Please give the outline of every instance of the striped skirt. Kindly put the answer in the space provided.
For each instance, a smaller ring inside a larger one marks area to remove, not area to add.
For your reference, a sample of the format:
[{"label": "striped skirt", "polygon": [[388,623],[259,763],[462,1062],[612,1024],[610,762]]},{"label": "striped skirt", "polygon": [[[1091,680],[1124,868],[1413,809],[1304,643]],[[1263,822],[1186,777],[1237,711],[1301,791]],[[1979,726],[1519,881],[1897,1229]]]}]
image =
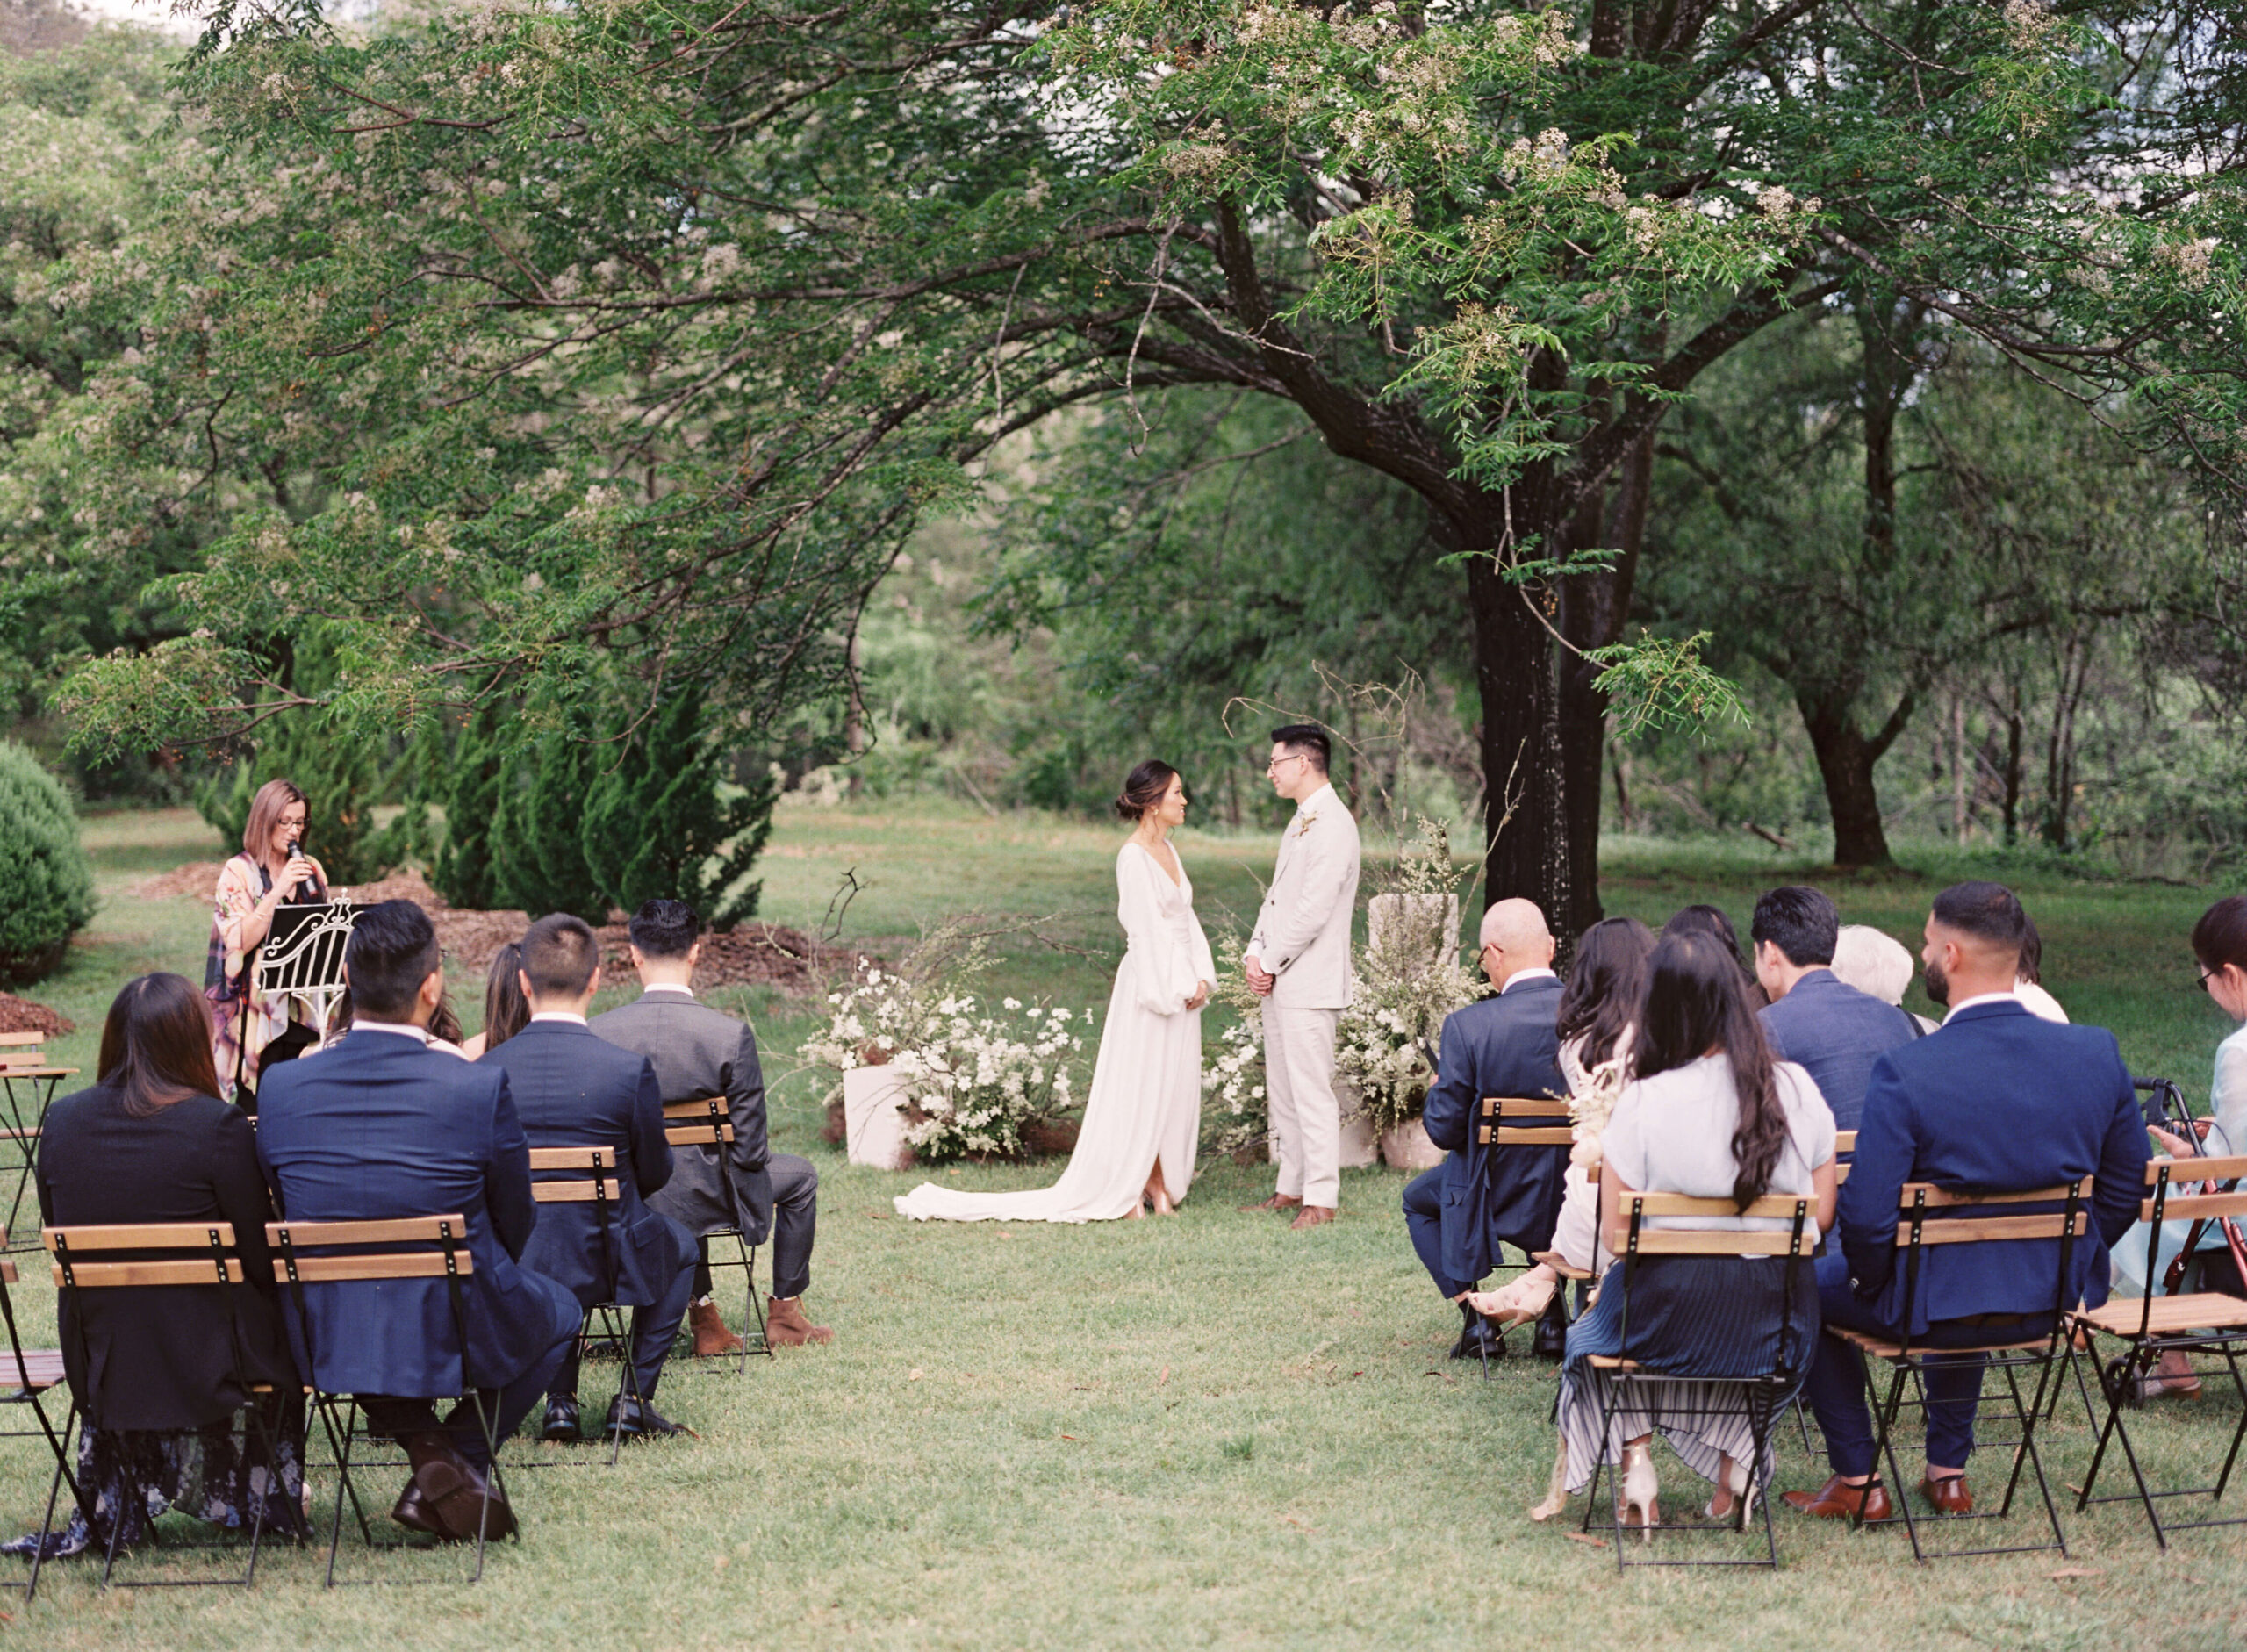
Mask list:
[{"label": "striped skirt", "polygon": [[[1758,1478],[1767,1483],[1773,1468],[1772,1425],[1800,1391],[1820,1324],[1814,1270],[1806,1260],[1795,1265],[1791,1299],[1787,1288],[1788,1263],[1780,1258],[1654,1257],[1640,1262],[1626,1294],[1623,1265],[1609,1268],[1593,1307],[1569,1330],[1558,1417],[1567,1446],[1569,1490],[1583,1490],[1598,1462],[1619,1463],[1623,1442],[1658,1430],[1688,1467],[1714,1483],[1722,1455],[1741,1462],[1756,1456],[1746,1384],[1735,1379],[1765,1375],[1779,1366],[1791,1376],[1766,1419]],[[1628,1357],[1649,1373],[1621,1382],[1608,1381],[1605,1427],[1589,1359],[1594,1355]]]}]

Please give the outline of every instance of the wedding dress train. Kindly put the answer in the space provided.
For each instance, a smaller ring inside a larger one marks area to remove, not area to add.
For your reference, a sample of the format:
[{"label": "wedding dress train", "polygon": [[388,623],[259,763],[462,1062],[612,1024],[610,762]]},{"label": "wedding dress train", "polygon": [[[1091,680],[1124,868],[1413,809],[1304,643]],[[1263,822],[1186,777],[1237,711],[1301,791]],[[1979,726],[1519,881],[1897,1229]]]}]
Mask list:
[{"label": "wedding dress train", "polygon": [[1159,1163],[1171,1202],[1182,1202],[1193,1176],[1200,1127],[1201,1012],[1184,1008],[1202,982],[1216,980],[1210,948],[1193,911],[1192,886],[1181,859],[1176,884],[1148,850],[1127,841],[1117,860],[1119,916],[1129,943],[1114,982],[1079,1140],[1060,1180],[1049,1188],[1008,1193],[975,1192],[925,1182],[894,1202],[898,1212],[913,1219],[1085,1222],[1124,1218],[1138,1208],[1152,1171]]}]

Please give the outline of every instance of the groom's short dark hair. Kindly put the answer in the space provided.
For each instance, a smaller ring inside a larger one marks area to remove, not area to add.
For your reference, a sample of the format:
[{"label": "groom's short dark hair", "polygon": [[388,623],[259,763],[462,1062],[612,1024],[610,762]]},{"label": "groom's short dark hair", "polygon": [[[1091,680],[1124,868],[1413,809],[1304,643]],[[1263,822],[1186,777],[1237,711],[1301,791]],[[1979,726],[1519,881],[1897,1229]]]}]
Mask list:
[{"label": "groom's short dark hair", "polygon": [[1274,729],[1270,736],[1272,743],[1308,758],[1321,774],[1330,772],[1331,738],[1319,725],[1313,723],[1295,723]]}]

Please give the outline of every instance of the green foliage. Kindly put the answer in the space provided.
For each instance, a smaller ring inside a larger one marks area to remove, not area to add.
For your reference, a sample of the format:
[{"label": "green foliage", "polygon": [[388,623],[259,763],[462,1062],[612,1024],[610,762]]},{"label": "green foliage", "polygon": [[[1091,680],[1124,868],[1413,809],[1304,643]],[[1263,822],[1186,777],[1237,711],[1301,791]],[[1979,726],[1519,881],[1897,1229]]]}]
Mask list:
[{"label": "green foliage", "polygon": [[36,980],[61,965],[72,936],[91,920],[96,906],[92,866],[79,842],[75,815],[66,793],[25,746],[0,740],[0,983]]},{"label": "green foliage", "polygon": [[500,907],[492,851],[506,766],[505,751],[494,726],[502,714],[493,707],[473,714],[460,728],[446,762],[435,773],[431,789],[442,804],[445,829],[429,872],[432,884],[450,904],[462,909],[481,910]]},{"label": "green foliage", "polygon": [[356,736],[338,736],[308,713],[278,715],[261,730],[265,735],[253,758],[228,765],[197,786],[196,808],[217,831],[229,853],[239,852],[255,794],[275,777],[291,779],[306,796],[305,851],[319,859],[334,885],[347,886],[377,880],[398,862],[397,836],[377,830],[372,811],[384,786],[377,748]]},{"label": "green foliage", "polygon": [[705,703],[693,694],[673,694],[626,738],[621,751],[607,747],[595,763],[605,761],[585,802],[582,839],[586,866],[616,906],[629,913],[651,898],[685,901],[714,927],[723,930],[755,916],[761,886],[747,877],[768,837],[777,790],[767,774],[756,774],[748,788],[725,785],[725,764],[707,725]]},{"label": "green foliage", "polygon": [[612,900],[586,862],[583,830],[587,798],[596,776],[594,750],[564,729],[551,729],[511,759],[499,785],[498,806],[491,814],[488,845],[494,904],[524,910],[535,917],[552,912],[571,912],[596,925],[606,923]]}]

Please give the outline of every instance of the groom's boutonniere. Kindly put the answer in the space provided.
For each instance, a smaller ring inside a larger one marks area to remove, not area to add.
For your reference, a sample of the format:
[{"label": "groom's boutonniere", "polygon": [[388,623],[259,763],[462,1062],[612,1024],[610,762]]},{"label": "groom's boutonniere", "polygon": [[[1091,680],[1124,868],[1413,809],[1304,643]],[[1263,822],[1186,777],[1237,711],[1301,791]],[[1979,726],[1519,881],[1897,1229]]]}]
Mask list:
[{"label": "groom's boutonniere", "polygon": [[1318,817],[1317,811],[1307,811],[1299,815],[1295,834],[1297,837],[1305,837]]}]

